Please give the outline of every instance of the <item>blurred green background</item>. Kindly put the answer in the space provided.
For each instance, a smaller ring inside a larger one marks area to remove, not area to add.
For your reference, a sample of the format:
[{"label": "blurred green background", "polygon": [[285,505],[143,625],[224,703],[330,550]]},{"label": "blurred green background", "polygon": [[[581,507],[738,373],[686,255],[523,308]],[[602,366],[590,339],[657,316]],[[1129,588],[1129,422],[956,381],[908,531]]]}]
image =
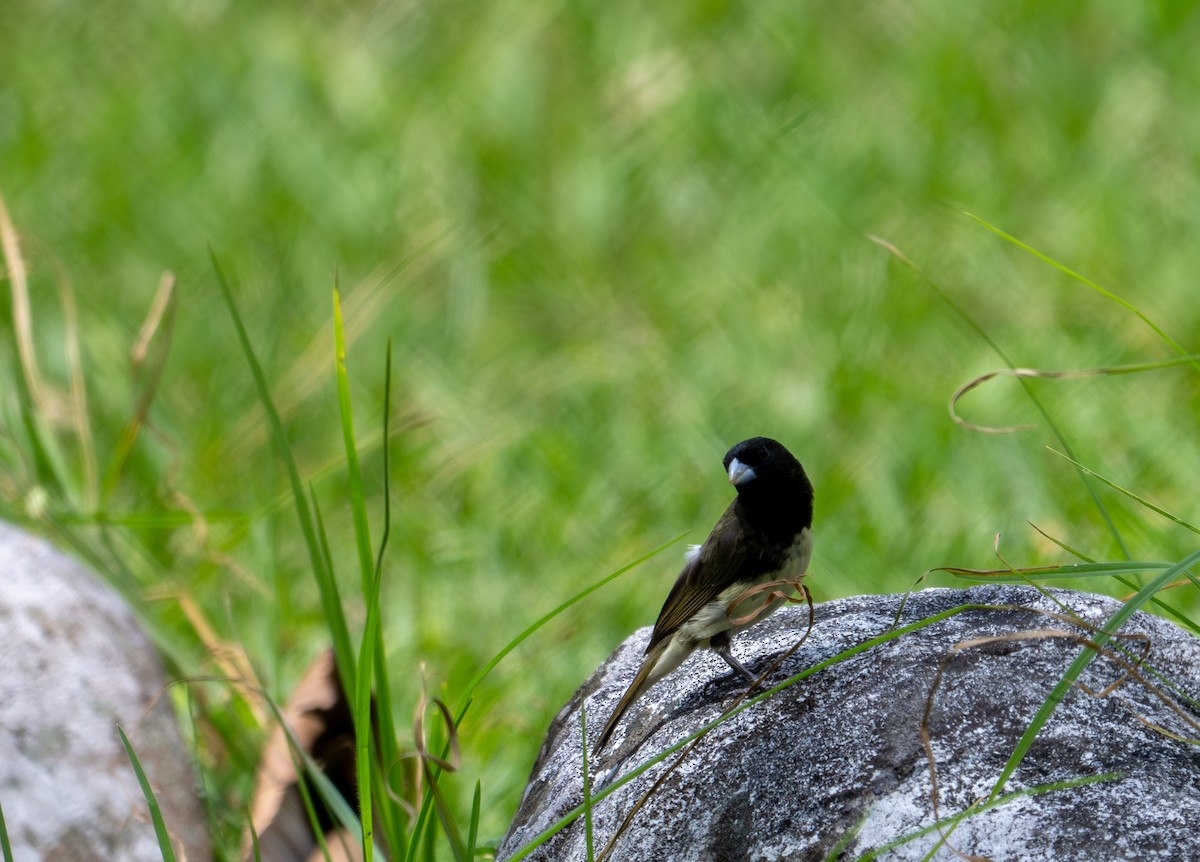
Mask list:
[{"label": "blurred green background", "polygon": [[[49,481],[20,429],[13,317],[5,280],[0,378],[0,515],[84,548],[137,597],[182,677],[218,670],[184,605],[193,601],[221,642],[244,650],[268,692],[282,699],[327,637],[286,484],[208,258],[211,246],[229,273],[303,473],[323,505],[355,631],[362,625],[333,373],[331,294],[336,272],[345,306],[356,414],[376,539],[383,513],[380,437],[385,344],[394,340],[393,532],[383,591],[392,689],[408,710],[423,685],[454,703],[466,680],[524,627],[575,592],[685,530],[698,543],[731,498],[719,462],[730,443],[759,433],[783,440],[803,461],[817,488],[815,598],[904,590],[934,565],[995,566],[994,535],[1014,565],[1071,561],[1027,521],[1096,559],[1177,560],[1195,547],[1195,536],[1102,487],[1120,542],[1072,466],[1045,449],[1061,445],[1014,380],[995,381],[962,402],[964,416],[981,424],[1037,423],[1035,431],[983,436],[952,424],[946,401],[959,384],[1005,363],[937,290],[867,238],[878,235],[902,250],[1020,366],[1062,370],[1166,359],[1177,354],[1133,314],[966,218],[974,213],[1122,296],[1190,350],[1199,350],[1200,192],[1200,15],[1190,2],[792,2],[647,4],[567,2],[58,2],[6,0],[0,27],[0,188],[29,266],[36,357],[53,399],[67,405],[69,328],[61,293],[74,296],[95,468],[92,480],[68,410],[43,417],[64,447],[65,473]],[[572,608],[506,659],[483,685],[463,731],[462,794],[483,780],[485,836],[505,830],[549,720],[591,670],[632,630],[652,622],[681,562],[678,545]],[[1031,383],[1080,461],[1183,517],[1195,519],[1200,373],[1186,367],[1124,377]],[[249,719],[222,716],[227,691],[209,684],[202,697],[233,752],[203,752],[233,848],[261,734]],[[134,370],[129,353],[165,270],[176,274],[174,327],[156,331],[165,360]],[[162,376],[141,433],[120,469],[109,467],[155,368]],[[1170,600],[1195,617],[1196,593],[1177,589]]]}]

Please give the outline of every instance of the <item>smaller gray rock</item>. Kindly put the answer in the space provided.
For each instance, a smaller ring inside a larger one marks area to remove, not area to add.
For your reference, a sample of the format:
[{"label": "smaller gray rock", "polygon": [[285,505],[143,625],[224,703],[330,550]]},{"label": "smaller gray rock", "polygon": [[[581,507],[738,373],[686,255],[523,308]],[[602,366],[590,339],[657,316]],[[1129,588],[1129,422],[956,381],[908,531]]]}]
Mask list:
[{"label": "smaller gray rock", "polygon": [[117,731],[118,722],[126,732],[156,794],[178,855],[193,861],[211,858],[205,815],[196,794],[196,783],[164,688],[167,683],[157,653],[122,600],[77,563],[44,541],[0,522],[0,732],[0,801],[15,859],[62,862],[161,861],[162,857],[143,794]]},{"label": "smaller gray rock", "polygon": [[[928,590],[910,597],[899,623],[903,626],[969,603],[1013,607],[965,610],[838,661],[742,712],[710,733],[647,800],[606,858],[628,862],[644,860],[813,860],[855,858],[874,850],[884,860],[961,859],[937,840],[931,798],[930,772],[920,736],[925,708],[940,663],[964,640],[1071,627],[1034,611],[1062,610],[1031,587],[988,586],[965,590]],[[1118,778],[1015,797],[960,821],[950,839],[961,851],[994,860],[1102,861],[1200,859],[1200,757],[1193,746],[1151,728],[1153,724],[1192,739],[1198,733],[1144,686],[1129,680],[1105,698],[1073,689],[1049,720],[1006,788],[1009,793],[1115,772]],[[1083,647],[1067,637],[1031,637],[988,642],[956,653],[943,675],[929,720],[943,819],[987,796],[1030,719]],[[589,736],[593,740],[638,667],[650,630],[643,628],[602,665],[554,720],[499,858],[510,858],[583,802],[579,709],[586,698]],[[701,652],[636,703],[606,749],[591,762],[593,795],[720,715],[745,687],[716,656]],[[770,676],[768,687],[890,630],[901,596],[865,596],[820,604],[810,638]],[[1122,631],[1144,633],[1151,643],[1147,677],[1179,686],[1176,699],[1193,722],[1200,689],[1200,641],[1164,619],[1138,613]],[[794,644],[807,625],[807,609],[791,606],[735,639],[734,651],[757,673]],[[598,854],[645,793],[675,759],[674,754],[594,804],[594,843]],[[585,860],[585,823],[580,817],[528,856],[540,860]],[[1057,590],[1052,595],[1094,625],[1104,622],[1120,604],[1096,595]],[[1080,680],[1097,693],[1123,673],[1113,661],[1098,656]]]}]

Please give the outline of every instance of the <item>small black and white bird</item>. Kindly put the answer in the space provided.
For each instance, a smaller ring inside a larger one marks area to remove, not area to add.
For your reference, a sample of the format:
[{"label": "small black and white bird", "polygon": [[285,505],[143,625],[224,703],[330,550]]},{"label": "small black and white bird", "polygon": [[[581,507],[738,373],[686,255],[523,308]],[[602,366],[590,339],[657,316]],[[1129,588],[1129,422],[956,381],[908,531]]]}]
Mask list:
[{"label": "small black and white bird", "polygon": [[[806,573],[812,552],[813,488],[800,463],[780,442],[759,436],[737,444],[724,456],[724,466],[737,494],[704,543],[689,549],[686,561],[658,617],[642,665],[608,721],[595,749],[602,750],[626,711],[649,688],[680,665],[697,647],[710,647],[738,673],[753,677],[730,651],[731,636],[769,615],[786,601],[765,591],[738,601],[751,588],[771,581],[793,578]],[[751,619],[748,623],[734,626],[734,620]]]}]

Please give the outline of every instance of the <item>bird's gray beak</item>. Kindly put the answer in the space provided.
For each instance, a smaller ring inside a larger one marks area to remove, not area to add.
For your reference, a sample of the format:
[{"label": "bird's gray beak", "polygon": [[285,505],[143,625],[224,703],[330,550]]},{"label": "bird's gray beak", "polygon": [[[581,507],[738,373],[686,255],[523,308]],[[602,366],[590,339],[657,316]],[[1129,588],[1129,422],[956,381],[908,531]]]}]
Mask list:
[{"label": "bird's gray beak", "polygon": [[729,469],[729,482],[737,488],[756,478],[756,474],[754,470],[741,462],[736,457],[730,462]]}]

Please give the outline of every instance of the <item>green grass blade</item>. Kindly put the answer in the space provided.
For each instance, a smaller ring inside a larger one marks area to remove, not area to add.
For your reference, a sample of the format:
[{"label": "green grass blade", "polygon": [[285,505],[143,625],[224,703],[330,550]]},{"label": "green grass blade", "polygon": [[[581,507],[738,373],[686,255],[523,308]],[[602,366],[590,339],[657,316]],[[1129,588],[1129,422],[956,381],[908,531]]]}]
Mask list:
[{"label": "green grass blade", "polygon": [[373,570],[370,531],[366,510],[362,477],[354,431],[353,415],[348,374],[345,358],[345,347],[342,312],[339,291],[335,288],[333,292],[333,318],[337,389],[344,448],[346,456],[347,478],[363,595],[369,594],[373,577]]},{"label": "green grass blade", "polygon": [[[308,825],[325,862],[332,862],[325,833],[318,816],[316,805],[308,785],[305,781],[299,779],[296,783],[308,821]],[[293,762],[297,776],[304,775],[306,770],[311,778],[318,773],[324,778],[324,773],[317,764],[309,762],[309,758],[297,755],[298,750],[300,755],[306,754],[293,747]],[[319,786],[317,791],[327,805],[332,801]]]},{"label": "green grass blade", "polygon": [[1200,528],[1189,522],[1152,503],[1128,489],[1120,485],[1069,456],[1050,447],[1047,447],[1049,451],[1069,462],[1080,471],[1092,477],[1166,519],[1195,533],[1200,534]]},{"label": "green grass blade", "polygon": [[435,775],[430,769],[429,774],[429,786],[434,799],[434,803],[438,816],[456,862],[469,862],[469,858],[466,852],[467,843],[463,838],[452,816],[449,804],[440,784],[440,780],[444,773],[440,772]]},{"label": "green grass blade", "polygon": [[436,833],[432,828],[428,828],[424,835],[424,841],[422,846],[423,854],[423,858],[428,862],[438,862],[436,851],[435,839]]},{"label": "green grass blade", "polygon": [[156,798],[143,769],[123,729],[118,724],[117,728],[123,745],[132,764],[147,803],[156,834],[159,847],[164,862],[175,862],[176,857],[172,848],[169,836]]},{"label": "green grass blade", "polygon": [[382,456],[384,481],[383,488],[384,519],[382,536],[375,560],[374,571],[378,572],[382,566],[383,557],[390,537],[391,514],[390,475],[390,453],[388,444],[390,437],[391,398],[392,376],[392,342],[390,337],[387,342],[385,364],[384,397],[382,421]]},{"label": "green grass blade", "polygon": [[[333,294],[333,323],[335,346],[335,364],[340,417],[346,461],[348,486],[363,595],[370,602],[373,591],[378,602],[378,580],[386,536],[380,547],[378,560],[373,562],[365,493],[354,426],[352,402],[346,357],[343,318],[339,291],[335,287]],[[366,678],[369,684],[373,678],[379,712],[380,763],[387,765],[395,761],[397,749],[382,629],[377,622],[375,629],[377,642],[372,646],[372,673]],[[384,484],[387,485],[387,445],[390,375],[390,347],[389,343],[384,416]],[[398,837],[393,827],[390,807],[383,805],[380,812],[385,834],[393,846]],[[370,735],[370,724],[361,725],[356,722],[356,733],[360,739]],[[385,535],[388,528],[386,522],[390,508],[385,498]],[[385,772],[381,772],[378,779],[383,782]]]},{"label": "green grass blade", "polygon": [[[197,705],[192,687],[186,685],[182,687],[184,703],[183,715],[187,718],[185,741],[188,751],[191,764],[204,764],[205,754],[202,750],[196,719]],[[205,813],[209,835],[216,836],[220,834],[216,801],[205,770],[198,769],[196,775],[197,791]]]},{"label": "green grass blade", "polygon": [[1011,569],[980,570],[951,567],[939,567],[930,571],[949,573],[964,580],[990,582],[1025,581],[1025,576],[1039,580],[1056,580],[1141,574],[1147,571],[1163,570],[1172,567],[1173,563],[1157,561],[1121,561],[1117,562],[1073,564],[1054,566],[1045,566]]},{"label": "green grass blade", "polygon": [[274,405],[264,373],[258,361],[234,299],[232,291],[215,254],[210,249],[210,257],[221,292],[232,319],[280,457],[284,462],[292,489],[293,500],[307,548],[311,567],[316,578],[326,619],[333,641],[336,663],[348,695],[352,696],[355,689],[354,659],[346,621],[337,595],[333,572],[325,565],[297,468],[280,417]]},{"label": "green grass blade", "polygon": [[[348,803],[317,764],[307,753],[301,752],[305,772],[316,788],[321,800],[332,813],[337,822],[348,830],[355,841],[361,840],[362,833],[360,820]],[[315,817],[315,809],[304,782],[299,782],[299,787],[309,809],[310,818]],[[319,843],[325,845],[323,834],[318,839]]]},{"label": "green grass blade", "polygon": [[475,786],[468,832],[466,848],[467,858],[470,859],[475,856],[478,837],[478,831],[479,819],[481,811],[481,782],[477,780]]},{"label": "green grass blade", "polygon": [[[371,862],[373,857],[372,812],[372,775],[370,751],[371,731],[371,697],[377,644],[382,660],[382,637],[379,627],[383,555],[390,536],[390,493],[385,479],[384,514],[384,529],[375,563],[371,566],[369,546],[367,561],[372,570],[370,574],[370,590],[367,594],[367,618],[360,651],[358,685],[355,695],[356,755],[364,861]],[[384,469],[386,478],[388,468],[387,439],[390,404],[391,347],[389,342],[385,380],[384,431]],[[380,720],[385,729],[382,735],[386,738],[393,736],[390,728],[394,727],[389,702],[381,710]],[[398,834],[393,837],[396,852],[403,852],[403,836]],[[347,444],[349,449],[355,448],[352,432]],[[383,794],[381,808],[387,809],[387,797]],[[378,776],[381,783],[386,781],[386,771]],[[392,761],[384,756],[385,768]]]},{"label": "green grass blade", "polygon": [[[319,798],[335,821],[348,831],[355,842],[361,841],[362,827],[359,817],[312,756],[298,745],[290,732],[287,736],[289,754],[296,776],[305,776],[312,784]],[[317,842],[326,859],[329,853],[320,825],[315,804],[307,782],[299,780],[296,785]],[[283,723],[284,719],[280,707],[268,697],[267,704],[278,722]]]},{"label": "green grass blade", "polygon": [[1200,372],[1200,362],[1137,308],[1124,299],[1068,267],[972,213],[964,211],[963,214],[995,234],[1018,247],[1129,311],[1139,318],[1157,335],[1179,353],[1183,357],[1188,358],[1193,366]]},{"label": "green grass blade", "polygon": [[593,806],[591,792],[590,769],[588,754],[588,744],[586,720],[586,705],[585,699],[580,701],[581,755],[582,760],[583,800],[585,827],[585,836],[586,858],[587,862],[594,862],[595,856],[592,810]]},{"label": "green grass blade", "polygon": [[1034,530],[1070,555],[1085,563],[1093,563],[1097,561],[1088,556],[1081,551],[1068,544],[1064,541],[1048,533],[1032,522],[1026,521]]},{"label": "green grass blade", "polygon": [[842,859],[846,849],[856,838],[864,825],[870,813],[869,807],[859,818],[834,845],[823,859],[823,862],[838,862]]},{"label": "green grass blade", "polygon": [[262,862],[261,857],[261,852],[258,835],[255,829],[248,810],[247,811],[247,824],[251,839],[252,851],[252,859],[256,862]]},{"label": "green grass blade", "polygon": [[[415,821],[410,839],[409,852],[406,858],[406,862],[415,862],[417,853],[422,846],[421,837],[426,835],[426,841],[433,833],[430,816],[434,805],[434,794],[431,786],[425,788],[422,804]],[[430,779],[430,784],[438,779],[441,773],[441,769],[435,769]],[[433,859],[432,854],[426,849],[425,859]]]},{"label": "green grass blade", "polygon": [[405,858],[405,862],[416,862],[420,853],[420,858],[432,862],[437,859],[434,851],[436,834],[430,816],[433,806],[433,793],[427,788],[423,799],[422,806],[415,821],[410,835],[408,852]]},{"label": "green grass blade", "polygon": [[[315,530],[320,558],[323,562],[322,573],[318,578],[318,587],[334,647],[335,663],[349,699],[353,690],[354,676],[346,677],[347,673],[353,674],[354,666],[353,651],[336,580],[333,576],[334,568],[321,508],[314,489],[310,486],[309,490],[314,518],[316,525]],[[336,611],[330,618],[331,608]]]},{"label": "green grass blade", "polygon": [[[1000,794],[1028,751],[1037,735],[1083,671],[1097,654],[1095,650],[1084,647],[1039,709],[1023,734],[993,787],[988,798],[994,799]],[[1102,647],[1134,613],[1153,598],[1157,592],[1181,574],[1200,562],[1200,550],[1164,571],[1151,581],[1117,611],[1092,638],[1097,645]]]},{"label": "green grass blade", "polygon": [[373,862],[372,782],[373,771],[370,754],[371,734],[371,702],[372,682],[379,615],[379,600],[382,577],[377,574],[367,599],[367,620],[361,644],[358,666],[359,673],[355,695],[356,761],[364,862]]},{"label": "green grass blade", "polygon": [[[1129,578],[1146,572],[1171,568],[1175,564],[1166,562],[1132,561],[1126,562],[1094,563],[986,570],[978,570],[953,567],[939,567],[930,571],[946,572],[966,581],[993,583],[1025,583],[1036,587],[1038,582],[1094,577],[1112,578],[1135,594],[1141,586]],[[1173,619],[1181,626],[1200,635],[1200,624],[1181,611],[1154,596],[1149,600],[1155,611]],[[1198,579],[1189,571],[1185,571],[1183,575],[1196,584]]]},{"label": "green grass blade", "polygon": [[[394,712],[381,625],[376,644],[376,702],[379,733],[379,755],[382,767],[378,774],[380,799],[388,799],[388,778],[391,768],[399,759],[399,746],[395,733]],[[392,372],[392,341],[388,338],[385,363],[384,395],[382,419],[383,525],[373,571],[375,577],[381,577],[384,557],[391,535],[390,453],[388,443],[390,435]],[[389,803],[380,806],[381,818],[391,852],[396,857],[404,856],[407,848],[407,839],[398,811]]]},{"label": "green grass blade", "polygon": [[13,862],[13,856],[4,818],[2,806],[0,806],[0,856],[4,862]]},{"label": "green grass blade", "polygon": [[57,441],[31,403],[21,400],[20,405],[22,422],[33,458],[33,463],[38,480],[42,486],[52,488],[65,497],[71,498],[70,472]]}]

